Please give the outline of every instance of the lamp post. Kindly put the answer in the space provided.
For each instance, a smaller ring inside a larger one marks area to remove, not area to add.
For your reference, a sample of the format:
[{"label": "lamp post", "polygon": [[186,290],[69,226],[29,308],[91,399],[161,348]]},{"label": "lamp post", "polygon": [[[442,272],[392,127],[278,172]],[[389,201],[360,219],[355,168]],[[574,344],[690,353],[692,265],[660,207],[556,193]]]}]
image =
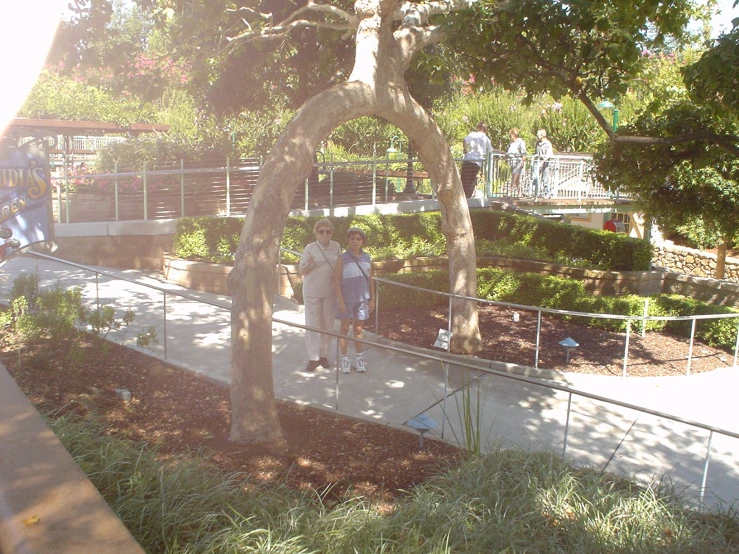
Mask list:
[{"label": "lamp post", "polygon": [[[393,136],[390,141],[390,145],[386,152],[386,158],[390,158],[390,154],[402,153],[402,147],[401,140],[399,136]],[[398,149],[395,148],[395,143],[396,139],[398,143]],[[394,186],[395,191],[397,192],[397,187]]]},{"label": "lamp post", "polygon": [[601,102],[596,106],[600,109],[609,109],[613,110],[612,113],[612,128],[615,133],[618,129],[619,109],[611,102],[606,100]]},{"label": "lamp post", "polygon": [[408,150],[408,157],[406,173],[406,182],[403,194],[411,195],[415,194],[414,175],[413,159],[414,153],[413,147],[409,139]]}]

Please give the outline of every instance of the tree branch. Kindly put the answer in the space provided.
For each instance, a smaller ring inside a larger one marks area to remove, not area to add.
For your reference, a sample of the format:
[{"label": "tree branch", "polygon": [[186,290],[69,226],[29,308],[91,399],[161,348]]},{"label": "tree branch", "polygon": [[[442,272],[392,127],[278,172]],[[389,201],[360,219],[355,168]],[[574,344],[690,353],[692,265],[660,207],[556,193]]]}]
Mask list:
[{"label": "tree branch", "polygon": [[703,131],[696,131],[675,137],[667,138],[636,136],[614,135],[612,139],[615,143],[664,146],[668,147],[689,142],[701,141],[713,143],[739,156],[739,137],[732,135],[722,135],[705,130]]},{"label": "tree branch", "polygon": [[394,19],[402,21],[402,26],[420,26],[426,24],[433,15],[444,14],[467,9],[478,0],[438,0],[421,4],[409,2],[404,2],[395,13]]},{"label": "tree branch", "polygon": [[[258,17],[267,23],[258,30],[254,30],[247,19],[242,18],[242,22],[246,28],[246,30],[232,37],[226,38],[231,48],[240,43],[252,42],[262,40],[273,40],[288,37],[292,31],[298,28],[310,27],[336,30],[345,32],[346,37],[356,30],[359,19],[354,15],[335,6],[320,4],[309,1],[306,5],[293,12],[286,18],[278,24],[272,24],[272,14],[259,12],[247,7],[242,7],[233,11],[244,12],[250,15]],[[321,14],[336,17],[344,22],[332,22],[308,19],[313,14]]]}]

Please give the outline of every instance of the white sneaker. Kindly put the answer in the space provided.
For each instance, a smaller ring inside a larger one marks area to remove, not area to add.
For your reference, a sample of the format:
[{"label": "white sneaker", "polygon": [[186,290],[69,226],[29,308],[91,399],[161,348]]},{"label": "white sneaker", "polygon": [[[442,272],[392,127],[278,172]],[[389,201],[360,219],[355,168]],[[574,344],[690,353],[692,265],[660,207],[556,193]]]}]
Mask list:
[{"label": "white sneaker", "polygon": [[366,365],[362,357],[360,356],[356,356],[355,359],[355,367],[357,372],[364,373],[366,370]]},{"label": "white sneaker", "polygon": [[341,365],[340,369],[342,373],[346,374],[350,374],[351,368],[350,361],[348,356],[343,356],[341,360]]}]

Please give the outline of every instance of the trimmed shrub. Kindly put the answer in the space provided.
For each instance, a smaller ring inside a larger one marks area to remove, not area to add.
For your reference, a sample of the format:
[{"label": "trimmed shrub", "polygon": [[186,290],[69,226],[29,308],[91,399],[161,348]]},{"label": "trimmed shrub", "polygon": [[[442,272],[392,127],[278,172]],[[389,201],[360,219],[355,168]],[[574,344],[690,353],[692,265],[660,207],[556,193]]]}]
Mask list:
[{"label": "trimmed shrub", "polygon": [[[506,245],[503,256],[534,256],[545,261],[568,260],[578,265],[616,271],[648,270],[651,259],[651,247],[647,242],[608,232],[596,231],[539,218],[483,209],[470,211],[476,241],[484,240],[483,245],[500,242]],[[421,256],[439,256],[446,252],[445,238],[441,230],[441,216],[438,211],[409,214],[352,216],[331,219],[334,225],[336,240],[343,244],[348,228],[354,226],[364,229],[368,236],[367,250],[375,260],[390,259],[403,259]],[[180,218],[175,238],[175,255],[186,259],[224,263],[232,263],[244,218]],[[297,252],[314,239],[311,228],[320,217],[289,217],[283,233],[282,247]],[[284,255],[283,261],[296,262],[295,256]]]},{"label": "trimmed shrub", "polygon": [[[636,316],[644,316],[644,302],[648,300],[647,316],[685,316],[709,314],[737,313],[737,310],[704,303],[696,300],[675,295],[658,295],[646,297],[631,295],[616,297],[589,295],[580,281],[531,273],[512,273],[501,270],[487,268],[477,270],[478,286],[478,297],[487,300],[585,313]],[[383,284],[380,294],[380,309],[416,307],[443,306],[447,304],[447,297]],[[696,337],[708,344],[733,353],[736,340],[738,323],[736,318],[697,321]],[[414,274],[382,275],[386,279],[431,290],[448,292],[448,272],[439,270]],[[564,319],[570,319],[580,324],[620,332],[626,331],[626,320],[607,318],[585,318],[578,316],[560,315]],[[691,323],[687,321],[653,321],[647,323],[646,329],[650,331],[664,330],[676,335],[690,337]],[[632,321],[632,330],[641,329],[640,321]]]}]

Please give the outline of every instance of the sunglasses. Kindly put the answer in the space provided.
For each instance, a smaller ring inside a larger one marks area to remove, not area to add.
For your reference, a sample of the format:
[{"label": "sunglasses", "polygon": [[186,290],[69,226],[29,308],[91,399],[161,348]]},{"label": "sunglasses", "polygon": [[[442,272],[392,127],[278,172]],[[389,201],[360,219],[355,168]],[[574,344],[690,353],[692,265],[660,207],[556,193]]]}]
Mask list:
[{"label": "sunglasses", "polygon": [[332,230],[328,229],[320,229],[316,232],[319,234],[324,235],[330,235],[334,232]]},{"label": "sunglasses", "polygon": [[360,235],[351,235],[350,237],[349,235],[349,240],[364,240],[362,236]]}]

